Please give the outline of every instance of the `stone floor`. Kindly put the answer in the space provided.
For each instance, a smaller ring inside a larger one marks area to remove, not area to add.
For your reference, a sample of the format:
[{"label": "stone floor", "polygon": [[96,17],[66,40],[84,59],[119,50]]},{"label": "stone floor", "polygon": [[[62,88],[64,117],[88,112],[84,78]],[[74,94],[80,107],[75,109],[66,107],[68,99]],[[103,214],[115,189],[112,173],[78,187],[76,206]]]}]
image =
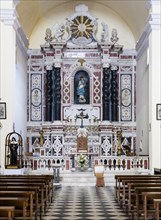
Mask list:
[{"label": "stone floor", "polygon": [[46,214],[43,218],[43,220],[127,220],[128,218],[123,211],[119,206],[115,199],[114,191],[114,187],[110,186],[106,187],[84,186],[64,186],[55,190],[55,195],[53,203],[50,206]]}]

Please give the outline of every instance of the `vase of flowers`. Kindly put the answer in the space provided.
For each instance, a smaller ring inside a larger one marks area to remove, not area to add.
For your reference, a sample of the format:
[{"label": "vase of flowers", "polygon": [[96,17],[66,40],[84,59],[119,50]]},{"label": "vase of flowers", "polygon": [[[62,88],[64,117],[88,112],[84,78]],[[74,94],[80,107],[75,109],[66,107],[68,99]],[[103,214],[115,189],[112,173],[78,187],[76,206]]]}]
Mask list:
[{"label": "vase of flowers", "polygon": [[81,168],[83,168],[85,164],[86,159],[84,155],[80,154],[78,158],[78,160],[80,164]]}]

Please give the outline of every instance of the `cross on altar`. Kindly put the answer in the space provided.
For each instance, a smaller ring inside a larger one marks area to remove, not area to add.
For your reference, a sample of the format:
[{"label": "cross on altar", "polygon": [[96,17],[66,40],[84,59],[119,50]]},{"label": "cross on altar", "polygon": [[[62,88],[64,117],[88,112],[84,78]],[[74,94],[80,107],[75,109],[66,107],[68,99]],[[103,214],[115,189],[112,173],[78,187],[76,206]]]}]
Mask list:
[{"label": "cross on altar", "polygon": [[80,115],[76,115],[76,119],[79,118],[81,119],[81,128],[83,128],[83,119],[88,119],[89,117],[87,113],[85,116],[83,112],[87,109],[81,109],[83,108],[79,109],[77,110],[82,112],[80,112]]}]

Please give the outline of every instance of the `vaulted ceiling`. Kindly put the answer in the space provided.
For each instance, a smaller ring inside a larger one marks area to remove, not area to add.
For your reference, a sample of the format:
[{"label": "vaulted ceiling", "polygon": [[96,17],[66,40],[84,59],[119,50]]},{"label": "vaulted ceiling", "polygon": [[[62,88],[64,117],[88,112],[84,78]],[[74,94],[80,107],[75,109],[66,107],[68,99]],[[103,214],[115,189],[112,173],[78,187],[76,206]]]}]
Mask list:
[{"label": "vaulted ceiling", "polygon": [[17,7],[17,10],[19,17],[20,22],[27,37],[30,38],[32,31],[41,17],[46,15],[44,14],[48,12],[48,11],[57,6],[65,4],[65,8],[69,3],[69,5],[73,4],[73,5],[81,3],[88,4],[89,1],[93,6],[97,3],[102,5],[111,9],[121,17],[127,24],[131,30],[137,42],[143,30],[148,15],[148,11],[146,8],[146,0],[85,0],[81,1],[75,0],[20,0],[20,2]]}]

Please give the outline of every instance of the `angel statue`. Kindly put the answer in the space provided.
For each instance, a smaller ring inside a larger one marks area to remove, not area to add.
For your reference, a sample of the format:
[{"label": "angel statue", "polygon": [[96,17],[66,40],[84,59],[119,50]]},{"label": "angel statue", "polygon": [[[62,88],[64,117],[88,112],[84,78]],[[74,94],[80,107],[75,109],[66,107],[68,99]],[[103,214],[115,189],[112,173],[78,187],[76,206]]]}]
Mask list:
[{"label": "angel statue", "polygon": [[111,41],[114,45],[119,39],[117,36],[117,29],[113,28],[115,29],[113,29],[111,35],[112,33],[111,39]]},{"label": "angel statue", "polygon": [[53,26],[54,36],[56,40],[57,41],[61,41],[63,36],[65,32],[65,27],[63,23],[59,24],[56,24]]},{"label": "angel statue", "polygon": [[52,29],[48,28],[46,30],[45,36],[45,40],[47,44],[51,44],[50,43],[53,39],[51,30]]},{"label": "angel statue", "polygon": [[103,42],[108,42],[109,34],[109,30],[108,25],[103,22],[101,23],[102,27],[101,40]]}]

